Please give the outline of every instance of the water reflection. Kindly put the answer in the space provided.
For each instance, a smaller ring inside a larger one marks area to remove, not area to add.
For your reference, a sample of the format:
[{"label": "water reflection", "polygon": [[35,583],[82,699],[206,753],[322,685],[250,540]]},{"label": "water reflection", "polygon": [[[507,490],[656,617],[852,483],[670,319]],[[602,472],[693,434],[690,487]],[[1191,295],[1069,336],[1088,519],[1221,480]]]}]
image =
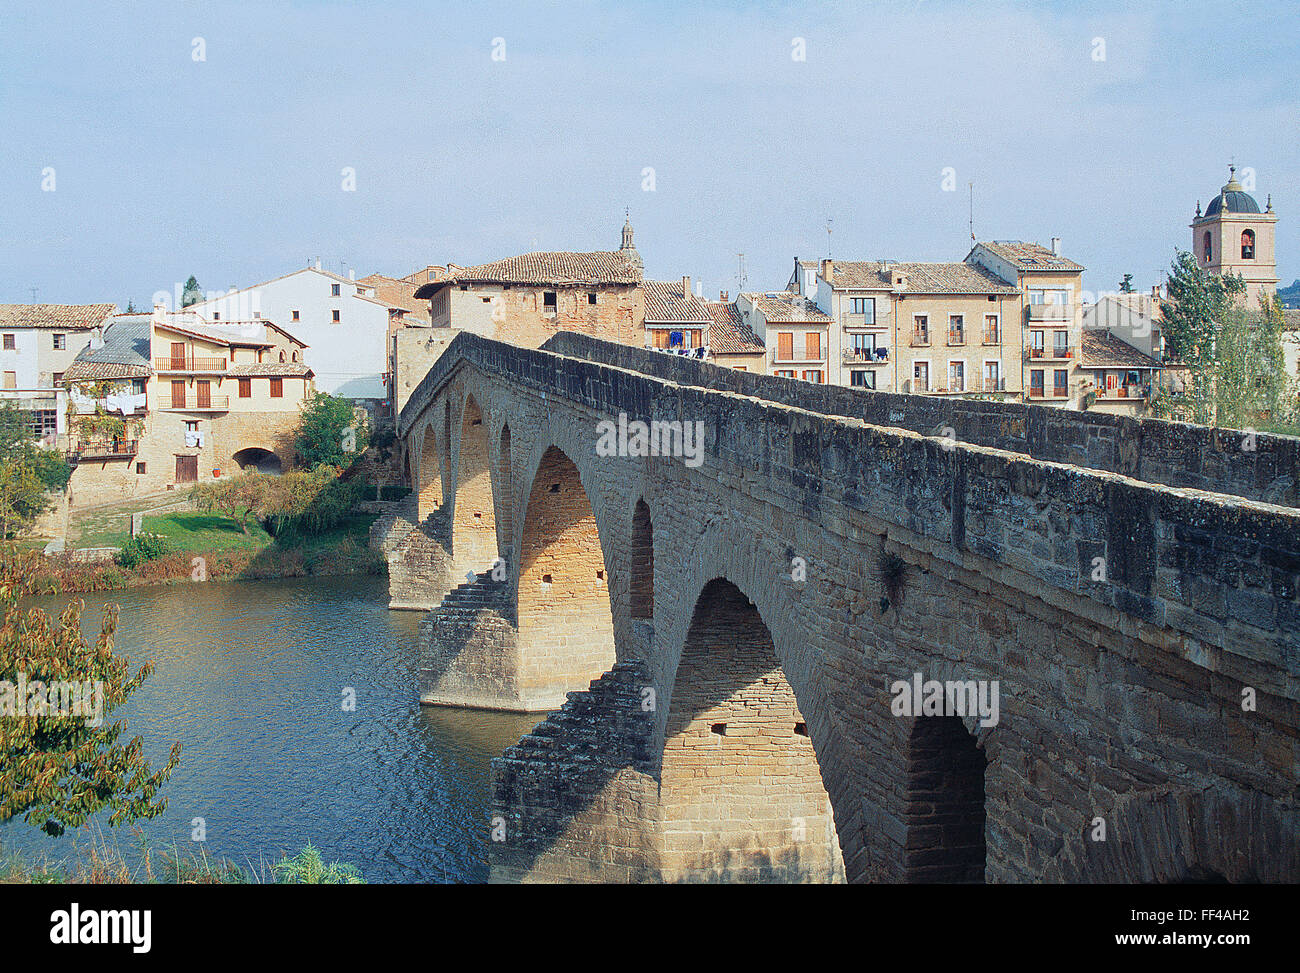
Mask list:
[{"label": "water reflection", "polygon": [[[411,882],[484,881],[491,760],[533,728],[539,717],[419,707],[416,686],[415,634],[420,614],[387,611],[384,578],[330,578],[166,586],[85,597],[84,630],[93,639],[106,601],[121,605],[117,646],[134,661],[156,660],[156,673],[127,705],[113,715],[127,718],[129,734],[143,736],[148,758],[160,763],[174,739],[183,743],[181,762],[166,787],[167,812],[141,827],[153,845],[191,846],[191,819],[205,819],[208,854],[253,863],[296,851],[310,839],[328,858],[356,863],[368,881]],[[24,824],[0,825],[0,846],[23,853],[44,852],[56,859],[70,853],[72,837],[50,840]],[[68,601],[67,595],[33,599],[31,604],[56,614]],[[343,709],[344,693],[355,693],[355,712]]]}]

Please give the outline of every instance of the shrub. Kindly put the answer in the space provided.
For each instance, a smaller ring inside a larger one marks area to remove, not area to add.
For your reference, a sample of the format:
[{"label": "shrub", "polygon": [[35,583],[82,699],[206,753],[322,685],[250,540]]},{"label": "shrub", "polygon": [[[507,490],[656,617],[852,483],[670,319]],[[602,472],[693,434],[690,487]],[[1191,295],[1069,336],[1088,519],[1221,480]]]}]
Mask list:
[{"label": "shrub", "polygon": [[153,534],[139,534],[132,537],[122,546],[114,557],[114,561],[120,566],[129,569],[134,569],[144,562],[156,560],[172,553],[174,549],[170,541],[161,535]]},{"label": "shrub", "polygon": [[298,855],[291,859],[286,857],[271,867],[278,884],[365,884],[355,865],[337,862],[325,864],[319,850],[309,842]]}]

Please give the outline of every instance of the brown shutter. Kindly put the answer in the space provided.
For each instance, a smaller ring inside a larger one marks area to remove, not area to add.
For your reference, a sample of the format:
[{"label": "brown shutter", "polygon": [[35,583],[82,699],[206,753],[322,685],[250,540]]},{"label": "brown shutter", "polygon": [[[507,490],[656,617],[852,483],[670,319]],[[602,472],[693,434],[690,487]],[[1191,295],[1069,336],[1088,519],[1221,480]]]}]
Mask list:
[{"label": "brown shutter", "polygon": [[173,380],[171,383],[171,404],[172,408],[184,408],[186,405],[186,392],[184,380]]},{"label": "brown shutter", "polygon": [[789,361],[793,359],[793,333],[778,333],[778,357],[784,361]]},{"label": "brown shutter", "polygon": [[808,332],[806,335],[806,356],[808,360],[819,360],[821,356],[820,351],[820,334],[817,332]]}]

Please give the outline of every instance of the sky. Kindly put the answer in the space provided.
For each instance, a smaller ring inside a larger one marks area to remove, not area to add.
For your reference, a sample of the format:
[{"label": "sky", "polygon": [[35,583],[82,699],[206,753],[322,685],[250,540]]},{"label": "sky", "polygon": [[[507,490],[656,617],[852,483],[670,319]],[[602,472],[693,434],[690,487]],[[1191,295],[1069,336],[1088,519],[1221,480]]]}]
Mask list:
[{"label": "sky", "polygon": [[1176,247],[1189,248],[1193,209],[1218,193],[1231,159],[1252,177],[1261,207],[1272,193],[1282,283],[1300,278],[1300,5],[1293,2],[1099,2],[886,0],[837,4],[682,2],[459,4],[379,2],[14,2],[0,3],[0,302],[101,303],[148,305],[157,291],[173,292],[193,273],[206,291],[258,283],[319,260],[333,272],[402,276],[430,264],[474,264],[532,250],[614,250],[628,211],[649,278],[703,280],[706,297],[737,289],[740,252],[750,291],[783,288],[796,258],[961,260],[969,249],[971,192],[979,239],[1061,240],[1062,252],[1086,266],[1085,289],[1112,290],[1126,272],[1142,290],[1162,280]]}]

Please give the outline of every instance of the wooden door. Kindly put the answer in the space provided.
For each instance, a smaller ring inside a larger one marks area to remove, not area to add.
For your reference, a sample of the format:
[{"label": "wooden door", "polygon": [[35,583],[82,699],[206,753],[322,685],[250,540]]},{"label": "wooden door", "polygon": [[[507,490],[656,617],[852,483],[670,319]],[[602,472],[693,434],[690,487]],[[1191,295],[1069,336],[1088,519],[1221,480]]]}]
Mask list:
[{"label": "wooden door", "polygon": [[172,342],[170,346],[170,351],[171,365],[173,369],[183,370],[185,366],[185,342]]},{"label": "wooden door", "polygon": [[211,408],[211,383],[207,380],[200,380],[196,382],[197,408]]},{"label": "wooden door", "polygon": [[184,380],[173,380],[171,383],[171,404],[172,408],[186,408],[186,389]]},{"label": "wooden door", "polygon": [[176,467],[175,478],[177,483],[187,483],[196,482],[198,478],[198,456],[176,455]]}]

